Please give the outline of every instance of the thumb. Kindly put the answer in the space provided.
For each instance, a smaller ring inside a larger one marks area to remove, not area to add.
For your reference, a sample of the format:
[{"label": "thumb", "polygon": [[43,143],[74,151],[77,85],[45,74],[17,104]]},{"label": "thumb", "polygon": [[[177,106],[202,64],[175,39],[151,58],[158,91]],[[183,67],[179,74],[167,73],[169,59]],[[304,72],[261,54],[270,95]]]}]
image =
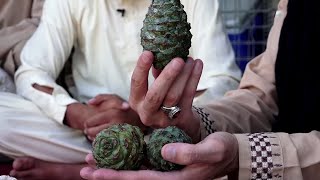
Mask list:
[{"label": "thumb", "polygon": [[162,149],[161,153],[163,158],[168,161],[178,164],[183,165],[189,165],[199,163],[213,163],[220,162],[221,160],[221,153],[214,147],[214,143],[207,142],[205,143],[192,144],[180,143],[176,143],[166,144]]}]

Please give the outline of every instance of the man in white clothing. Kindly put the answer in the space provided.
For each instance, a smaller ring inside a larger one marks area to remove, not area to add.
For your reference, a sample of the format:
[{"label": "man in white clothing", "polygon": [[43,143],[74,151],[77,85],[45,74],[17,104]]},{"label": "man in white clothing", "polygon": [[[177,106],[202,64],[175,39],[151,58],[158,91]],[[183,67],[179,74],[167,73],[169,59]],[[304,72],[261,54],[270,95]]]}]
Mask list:
[{"label": "man in white clothing", "polygon": [[[125,122],[139,126],[144,129],[137,113],[130,108],[127,102],[129,96],[131,75],[137,60],[142,51],[140,43],[140,31],[144,17],[151,2],[150,0],[120,0],[90,1],[68,0],[46,0],[40,25],[35,33],[27,43],[21,55],[21,65],[15,74],[15,79],[18,95],[6,93],[0,94],[0,113],[2,117],[0,129],[0,152],[16,159],[13,164],[13,170],[10,175],[20,178],[27,179],[80,179],[79,170],[85,163],[85,155],[91,151],[91,145],[87,138],[93,140],[98,132],[112,124]],[[222,22],[218,12],[218,0],[181,0],[187,13],[193,35],[190,56],[202,59],[205,67],[198,87],[199,95],[195,103],[201,103],[206,99],[220,98],[228,90],[237,88],[241,73],[234,60],[234,54],[227,36],[224,31]],[[75,84],[73,89],[69,89],[71,94],[55,82],[70,55],[73,47],[74,49],[72,60],[72,74]]]}]

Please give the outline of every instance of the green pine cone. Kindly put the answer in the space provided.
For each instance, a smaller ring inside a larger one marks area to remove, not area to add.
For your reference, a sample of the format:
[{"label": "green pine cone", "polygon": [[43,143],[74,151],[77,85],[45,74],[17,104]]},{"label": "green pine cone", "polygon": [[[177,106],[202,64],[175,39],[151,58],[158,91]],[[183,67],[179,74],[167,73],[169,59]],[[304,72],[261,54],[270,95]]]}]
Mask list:
[{"label": "green pine cone", "polygon": [[191,41],[192,35],[190,31],[191,27],[187,20],[187,15],[183,8],[184,7],[179,0],[153,0],[144,20],[142,29],[141,30],[141,44],[145,50],[153,52],[155,59],[153,64],[156,69],[163,69],[173,58],[180,57],[186,61],[191,45]]},{"label": "green pine cone", "polygon": [[98,168],[106,168],[118,170],[134,170],[139,169],[142,163],[144,156],[144,151],[145,147],[144,136],[141,130],[137,126],[133,126],[128,124],[117,124],[105,129],[98,133],[93,143],[93,150],[92,150],[95,161],[96,160]]},{"label": "green pine cone", "polygon": [[162,171],[168,171],[177,170],[183,168],[183,166],[167,161],[162,158],[161,151],[162,148],[165,144],[172,143],[180,142],[185,143],[192,143],[192,139],[182,130],[178,128],[175,126],[170,126],[164,129],[157,129],[153,131],[147,144],[147,156],[151,165],[156,169]]}]

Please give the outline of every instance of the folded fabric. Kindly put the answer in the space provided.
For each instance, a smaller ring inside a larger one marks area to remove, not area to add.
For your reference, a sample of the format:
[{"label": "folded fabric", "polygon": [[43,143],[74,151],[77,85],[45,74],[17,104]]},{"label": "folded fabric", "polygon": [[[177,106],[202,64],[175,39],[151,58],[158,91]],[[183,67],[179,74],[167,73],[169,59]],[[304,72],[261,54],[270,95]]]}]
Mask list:
[{"label": "folded fabric", "polygon": [[12,79],[5,71],[0,68],[0,92],[10,92],[15,93],[15,87],[14,83]]},{"label": "folded fabric", "polygon": [[1,175],[0,178],[0,180],[18,180],[16,178],[5,175]]}]

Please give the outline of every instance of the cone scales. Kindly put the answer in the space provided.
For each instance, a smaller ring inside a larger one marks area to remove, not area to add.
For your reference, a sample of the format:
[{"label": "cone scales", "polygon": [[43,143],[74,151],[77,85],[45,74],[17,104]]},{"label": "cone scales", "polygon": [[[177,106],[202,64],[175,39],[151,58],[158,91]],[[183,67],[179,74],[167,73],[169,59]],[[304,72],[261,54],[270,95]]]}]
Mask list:
[{"label": "cone scales", "polygon": [[191,41],[192,35],[190,31],[191,27],[187,20],[187,15],[183,8],[183,6],[179,0],[153,0],[149,8],[143,23],[143,27],[141,30],[141,44],[145,50],[153,52],[155,59],[153,64],[156,69],[162,69],[174,58],[178,57],[182,58],[186,60],[189,54],[189,50],[191,46]]}]

